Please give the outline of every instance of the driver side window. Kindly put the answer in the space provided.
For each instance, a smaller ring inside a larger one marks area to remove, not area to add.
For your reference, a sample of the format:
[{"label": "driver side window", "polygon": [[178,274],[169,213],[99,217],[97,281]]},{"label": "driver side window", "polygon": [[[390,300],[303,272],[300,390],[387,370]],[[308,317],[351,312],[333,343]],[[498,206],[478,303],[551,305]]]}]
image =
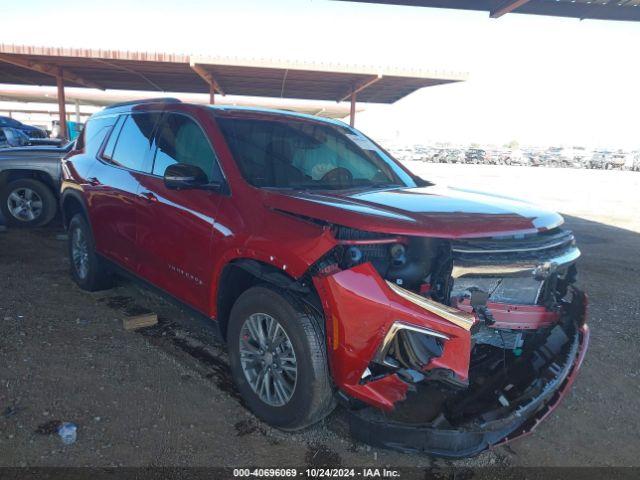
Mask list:
[{"label": "driver side window", "polygon": [[168,166],[178,163],[183,163],[196,166],[202,169],[207,176],[209,182],[216,181],[222,181],[223,178],[214,152],[204,132],[194,120],[187,116],[181,114],[169,113],[163,119],[159,128],[156,154],[153,169],[153,175],[163,176]]}]

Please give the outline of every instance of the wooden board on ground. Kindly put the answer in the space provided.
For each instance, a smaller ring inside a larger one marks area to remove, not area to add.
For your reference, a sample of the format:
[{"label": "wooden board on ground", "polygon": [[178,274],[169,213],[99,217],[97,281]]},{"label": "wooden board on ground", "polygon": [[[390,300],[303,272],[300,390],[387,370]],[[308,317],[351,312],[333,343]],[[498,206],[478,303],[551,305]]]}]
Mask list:
[{"label": "wooden board on ground", "polygon": [[152,313],[130,317],[123,319],[123,325],[124,329],[129,331],[151,326],[158,324],[158,318],[156,313]]}]

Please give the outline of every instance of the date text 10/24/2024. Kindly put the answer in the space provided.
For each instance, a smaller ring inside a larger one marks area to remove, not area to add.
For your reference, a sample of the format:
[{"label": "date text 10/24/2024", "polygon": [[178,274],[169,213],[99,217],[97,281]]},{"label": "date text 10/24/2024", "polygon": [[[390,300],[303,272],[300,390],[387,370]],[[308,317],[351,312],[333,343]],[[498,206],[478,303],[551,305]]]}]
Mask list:
[{"label": "date text 10/24/2024", "polygon": [[233,474],[234,478],[241,478],[245,477],[250,478],[293,478],[297,477],[308,478],[400,478],[401,474],[398,470],[385,468],[366,468],[308,468],[304,469],[286,468],[258,468],[254,469],[244,468],[234,469]]}]

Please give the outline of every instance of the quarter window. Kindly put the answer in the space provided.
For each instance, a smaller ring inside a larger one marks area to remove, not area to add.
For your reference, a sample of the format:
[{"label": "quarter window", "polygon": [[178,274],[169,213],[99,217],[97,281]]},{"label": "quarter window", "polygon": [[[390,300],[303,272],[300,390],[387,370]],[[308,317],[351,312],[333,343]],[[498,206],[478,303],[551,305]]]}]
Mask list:
[{"label": "quarter window", "polygon": [[182,163],[197,166],[205,172],[209,181],[222,181],[222,175],[217,162],[215,154],[204,132],[194,120],[184,115],[170,113],[165,116],[159,128],[157,147],[153,170],[154,175],[163,176],[167,167],[173,164]]},{"label": "quarter window", "polygon": [[107,134],[116,120],[116,116],[95,117],[88,121],[78,139],[76,147],[79,150],[84,149],[87,154],[94,156],[97,154]]},{"label": "quarter window", "polygon": [[120,115],[117,119],[108,140],[102,155],[106,159],[111,160],[113,154],[114,148],[124,121],[128,117],[125,115]]},{"label": "quarter window", "polygon": [[125,119],[119,134],[114,128],[114,134],[117,133],[117,137],[114,149],[109,158],[112,163],[133,170],[146,172],[150,170],[147,163],[153,140],[154,130],[159,114],[149,113],[129,114]]}]

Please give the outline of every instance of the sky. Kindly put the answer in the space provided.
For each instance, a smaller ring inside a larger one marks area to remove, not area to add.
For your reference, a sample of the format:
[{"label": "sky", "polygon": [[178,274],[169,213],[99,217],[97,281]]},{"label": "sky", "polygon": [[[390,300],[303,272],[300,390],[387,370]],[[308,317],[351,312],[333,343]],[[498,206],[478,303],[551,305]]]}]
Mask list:
[{"label": "sky", "polygon": [[554,145],[640,149],[640,54],[640,23],[597,21],[510,14],[498,19],[489,19],[487,13],[350,3],[326,0],[235,0],[231,1],[175,0],[94,2],[67,0],[58,2],[21,0],[0,3],[0,43],[173,52],[194,54],[286,59],[460,71],[468,73],[468,81],[423,89],[390,106],[369,106],[357,116],[357,127],[378,139],[411,143],[447,142],[501,145],[514,140],[523,145]]}]

